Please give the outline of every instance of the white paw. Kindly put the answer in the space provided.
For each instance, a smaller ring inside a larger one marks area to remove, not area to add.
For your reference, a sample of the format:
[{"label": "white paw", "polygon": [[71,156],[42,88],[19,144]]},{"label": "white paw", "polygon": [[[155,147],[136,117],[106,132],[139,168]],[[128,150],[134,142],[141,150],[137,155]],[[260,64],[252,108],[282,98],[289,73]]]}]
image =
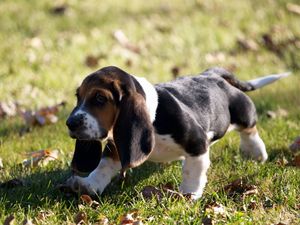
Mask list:
[{"label": "white paw", "polygon": [[89,178],[91,177],[85,177],[73,176],[68,179],[66,184],[71,188],[74,192],[82,194],[87,194],[93,196],[97,195],[101,195],[104,189],[98,182],[93,179]]}]

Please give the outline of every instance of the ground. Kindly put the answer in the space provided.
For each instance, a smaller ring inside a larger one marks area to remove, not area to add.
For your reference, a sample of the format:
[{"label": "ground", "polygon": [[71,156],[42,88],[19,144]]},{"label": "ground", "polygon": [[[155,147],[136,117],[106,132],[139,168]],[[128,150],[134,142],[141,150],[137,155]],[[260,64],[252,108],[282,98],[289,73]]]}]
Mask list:
[{"label": "ground", "polygon": [[[298,224],[300,220],[300,170],[291,163],[294,157],[288,146],[300,133],[300,69],[300,44],[299,7],[297,12],[297,1],[291,2],[283,0],[224,1],[220,0],[204,1],[128,1],[83,1],[75,0],[55,1],[21,0],[17,1],[1,0],[0,5],[0,102],[18,101],[21,106],[27,109],[34,109],[55,104],[65,100],[68,105],[58,113],[59,122],[47,126],[31,128],[29,132],[22,132],[25,123],[20,116],[0,118],[0,156],[3,160],[4,167],[0,172],[0,183],[17,177],[26,181],[24,186],[12,188],[0,188],[0,223],[13,213],[18,224],[26,218],[37,224],[74,224],[74,216],[80,211],[86,212],[89,223],[95,223],[99,217],[108,217],[109,223],[118,224],[120,215],[135,209],[144,223],[157,224],[198,224],[211,220],[216,224]],[[100,205],[97,209],[80,205],[77,197],[67,197],[56,189],[56,185],[68,177],[70,161],[75,142],[68,136],[65,121],[75,102],[75,89],[86,75],[106,65],[116,65],[132,74],[145,77],[154,83],[172,80],[177,73],[181,75],[195,74],[213,66],[221,66],[233,71],[242,81],[266,74],[291,71],[291,77],[249,94],[257,106],[259,123],[258,128],[269,152],[269,160],[264,164],[242,159],[239,153],[239,139],[237,133],[231,133],[211,148],[212,165],[208,175],[208,183],[202,198],[196,202],[164,196],[161,200],[142,198],[141,191],[144,186],[171,183],[177,191],[181,180],[181,162],[166,164],[146,163],[128,173],[127,180],[121,184],[116,179],[99,199]],[[24,169],[19,164],[25,158],[24,153],[46,148],[59,149],[61,153],[59,159],[43,167]],[[248,183],[256,186],[257,193],[250,195],[237,194],[231,197],[224,187],[240,177]],[[268,111],[276,111],[283,108],[289,114],[270,119],[267,115]],[[218,214],[209,208],[216,203],[221,204],[225,212]],[[127,36],[128,43],[115,37],[118,30]],[[46,220],[41,218],[42,211],[47,213]]]}]

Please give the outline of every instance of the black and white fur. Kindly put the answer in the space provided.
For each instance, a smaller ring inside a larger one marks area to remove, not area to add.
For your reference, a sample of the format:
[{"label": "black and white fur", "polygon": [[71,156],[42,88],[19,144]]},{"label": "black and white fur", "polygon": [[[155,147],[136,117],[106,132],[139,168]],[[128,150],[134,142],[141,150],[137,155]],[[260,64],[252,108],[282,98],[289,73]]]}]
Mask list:
[{"label": "black and white fur", "polygon": [[[212,68],[199,75],[182,77],[170,82],[153,85],[149,83],[146,79],[131,76],[137,86],[140,86],[136,89],[145,97],[147,110],[155,131],[155,143],[154,148],[148,156],[148,161],[161,162],[166,162],[176,160],[183,160],[182,181],[180,188],[181,192],[192,194],[193,199],[198,199],[202,195],[207,179],[206,173],[210,165],[209,152],[209,147],[219,139],[223,137],[227,131],[234,129],[240,132],[241,144],[241,151],[246,155],[258,161],[263,162],[267,160],[267,153],[264,143],[257,133],[252,134],[244,131],[245,129],[255,127],[257,119],[255,106],[251,100],[243,91],[251,91],[273,82],[288,75],[287,73],[271,75],[246,82],[242,82],[238,80],[229,72],[221,68]],[[108,157],[104,156],[97,167],[92,171],[88,177],[72,177],[72,182],[76,181],[82,187],[89,193],[96,193],[101,194],[110,181],[122,168],[121,162],[117,162]],[[81,108],[72,114],[81,114],[86,118],[86,122],[89,123],[94,121],[89,114]],[[89,129],[85,134],[90,134]],[[100,126],[95,130],[101,130]],[[92,127],[99,126],[94,124]]]}]

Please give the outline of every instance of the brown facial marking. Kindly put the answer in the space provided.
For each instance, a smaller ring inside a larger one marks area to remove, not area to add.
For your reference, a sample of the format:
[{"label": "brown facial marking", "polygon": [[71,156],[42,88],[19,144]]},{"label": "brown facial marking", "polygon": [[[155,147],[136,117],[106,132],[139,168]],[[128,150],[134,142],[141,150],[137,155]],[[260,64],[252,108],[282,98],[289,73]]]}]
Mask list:
[{"label": "brown facial marking", "polygon": [[[100,126],[104,129],[110,134],[112,133],[112,129],[118,114],[118,108],[115,100],[116,100],[113,94],[111,89],[114,82],[112,78],[98,74],[92,74],[85,79],[77,91],[80,102],[77,103],[80,104],[84,101],[85,106],[87,111],[96,118]],[[106,99],[104,104],[100,105],[95,102],[95,96],[98,94],[102,96]]]},{"label": "brown facial marking", "polygon": [[241,129],[241,133],[242,132],[248,135],[252,135],[257,133],[257,129],[256,126],[251,127],[253,128],[247,128]]}]

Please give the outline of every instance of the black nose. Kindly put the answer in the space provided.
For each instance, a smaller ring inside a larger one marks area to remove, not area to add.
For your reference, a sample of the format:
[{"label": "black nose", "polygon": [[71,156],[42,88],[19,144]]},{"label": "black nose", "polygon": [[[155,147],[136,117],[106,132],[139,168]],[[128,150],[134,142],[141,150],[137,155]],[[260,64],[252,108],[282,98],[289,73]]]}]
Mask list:
[{"label": "black nose", "polygon": [[78,129],[78,128],[82,126],[83,122],[83,115],[79,115],[75,116],[70,116],[66,122],[66,124],[68,127],[70,131],[74,131]]}]

